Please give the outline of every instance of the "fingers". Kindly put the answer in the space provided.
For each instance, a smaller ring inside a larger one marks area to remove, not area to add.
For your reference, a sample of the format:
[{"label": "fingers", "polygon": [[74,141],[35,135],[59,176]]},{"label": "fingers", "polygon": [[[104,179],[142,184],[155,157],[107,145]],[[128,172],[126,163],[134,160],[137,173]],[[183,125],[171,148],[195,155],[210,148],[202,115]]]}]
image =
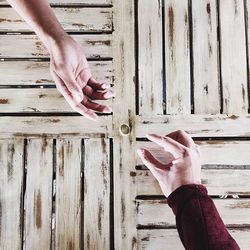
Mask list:
[{"label": "fingers", "polygon": [[97,116],[93,111],[89,110],[80,103],[77,103],[70,92],[67,88],[62,79],[54,72],[52,75],[55,81],[57,88],[59,91],[65,98],[70,105],[74,110],[87,118],[95,121],[96,119],[97,121]]},{"label": "fingers", "polygon": [[195,145],[195,144],[191,136],[183,130],[179,130],[175,131],[167,135],[167,137],[169,137],[175,140],[176,141],[177,141],[187,147],[191,147]]},{"label": "fingers", "polygon": [[145,166],[146,165],[150,170],[154,170],[152,169],[156,168],[160,169],[165,170],[169,169],[169,166],[163,164],[156,159],[148,150],[141,148],[142,149],[138,149],[137,152],[141,159]]},{"label": "fingers", "polygon": [[87,85],[83,88],[83,93],[93,100],[106,100],[114,97],[115,95],[115,90],[112,88],[109,89],[105,92],[101,91],[103,92],[98,91],[98,92],[96,91],[91,87]]},{"label": "fingers", "polygon": [[97,82],[92,76],[87,83],[87,84],[93,88],[95,90],[105,90],[109,88],[110,88],[110,84],[106,83],[103,83]]},{"label": "fingers", "polygon": [[111,107],[109,107],[105,105],[103,105],[93,102],[90,101],[85,97],[82,103],[86,108],[102,113],[111,113],[112,111]]},{"label": "fingers", "polygon": [[146,136],[150,141],[154,142],[165,149],[166,151],[170,152],[173,156],[177,158],[178,157],[185,152],[186,148],[186,147],[172,139],[173,138],[168,137],[164,137],[154,134],[150,134]]}]

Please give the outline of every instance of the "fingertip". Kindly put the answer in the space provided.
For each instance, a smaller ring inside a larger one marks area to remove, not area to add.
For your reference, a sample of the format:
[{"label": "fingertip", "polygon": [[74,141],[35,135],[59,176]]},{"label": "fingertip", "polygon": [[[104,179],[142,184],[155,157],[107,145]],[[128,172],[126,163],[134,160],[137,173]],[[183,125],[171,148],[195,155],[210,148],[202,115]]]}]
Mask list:
[{"label": "fingertip", "polygon": [[102,89],[107,89],[111,87],[112,86],[108,83],[102,83],[101,86]]},{"label": "fingertip", "polygon": [[145,153],[145,149],[141,148],[137,149],[137,154],[141,157],[143,157]]},{"label": "fingertip", "polygon": [[156,134],[152,133],[146,135],[149,140],[152,140],[156,138],[159,138],[160,136]]}]

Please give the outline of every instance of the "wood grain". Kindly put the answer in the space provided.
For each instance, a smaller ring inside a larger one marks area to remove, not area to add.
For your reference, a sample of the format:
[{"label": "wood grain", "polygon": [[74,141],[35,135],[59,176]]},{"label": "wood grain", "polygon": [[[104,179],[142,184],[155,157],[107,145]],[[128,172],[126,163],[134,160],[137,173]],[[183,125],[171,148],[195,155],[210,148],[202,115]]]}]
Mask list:
[{"label": "wood grain", "polygon": [[[40,40],[36,35],[28,34],[24,35],[18,34],[11,34],[7,35],[1,35],[0,44],[0,58],[17,58],[21,59],[32,58],[49,58],[49,54]],[[89,35],[72,35],[73,38],[82,46],[84,51],[87,58],[98,59],[102,59],[104,58],[109,59],[113,57],[112,50],[112,35],[106,34],[100,35],[96,35],[93,34]]]},{"label": "wood grain", "polygon": [[80,243],[82,240],[80,233],[81,227],[81,166],[81,138],[68,138],[66,139],[58,139],[56,142],[56,192],[55,196],[56,196],[55,206],[56,208],[55,215],[55,249],[80,249]]},{"label": "wood grain", "polygon": [[[49,66],[49,62],[33,61],[4,61],[0,63],[0,86],[9,86],[18,85],[22,86],[31,85],[44,85],[42,86],[50,85],[54,85],[54,82],[50,73]],[[93,76],[99,81],[104,82],[113,83],[113,66],[111,61],[90,61],[89,65],[92,71]]]},{"label": "wood grain", "polygon": [[22,240],[23,198],[23,172],[24,174],[23,158],[24,144],[22,139],[11,139],[9,140],[0,140],[0,207],[0,249],[14,249],[21,250]]},{"label": "wood grain", "polygon": [[[209,195],[218,195],[220,196],[226,194],[246,195],[250,195],[250,170],[234,169],[202,169],[202,176],[201,174],[202,183],[207,187]],[[136,170],[137,192],[138,195],[162,195],[162,193],[158,183],[148,170]]]},{"label": "wood grain", "polygon": [[105,139],[88,139],[84,141],[84,220],[84,249],[89,250],[97,250],[101,249],[106,250],[110,249],[110,227],[109,229],[110,221],[110,182],[109,141]]},{"label": "wood grain", "polygon": [[[69,6],[74,5],[72,6],[77,5],[77,6],[81,5],[92,5],[97,6],[101,5],[101,6],[105,5],[109,5],[112,4],[112,0],[49,0],[49,3],[52,5],[71,5]],[[0,5],[8,5],[8,2],[5,0],[0,0]]]},{"label": "wood grain", "polygon": [[[54,11],[57,18],[63,27],[67,32],[77,31],[88,32],[103,32],[112,31],[112,10],[109,8],[53,8]],[[0,9],[0,31],[5,32],[29,32],[32,30],[12,8],[4,7]]]},{"label": "wood grain", "polygon": [[25,217],[24,240],[24,249],[42,249],[40,250],[50,249],[51,239],[51,222],[52,200],[52,188],[53,166],[53,141],[49,139],[43,138],[41,139],[28,139],[27,148],[26,168],[27,168],[25,203]]},{"label": "wood grain", "polygon": [[[150,249],[159,250],[184,250],[184,248],[181,242],[176,229],[162,229],[160,230],[139,230],[138,232],[139,244],[139,249],[142,250],[152,250]],[[230,229],[229,232],[239,245],[241,250],[247,250],[249,249],[250,241],[250,230],[248,229]]]},{"label": "wood grain", "polygon": [[220,38],[221,56],[221,73],[222,81],[223,103],[223,113],[248,113],[248,94],[247,85],[246,42],[245,31],[244,10],[244,6],[243,1],[237,0],[223,0],[219,2],[220,6],[220,24],[221,34]]},{"label": "wood grain", "polygon": [[[42,89],[38,88],[36,89],[1,89],[0,96],[0,112],[4,113],[9,112],[29,112],[33,113],[48,112],[64,112],[75,113],[75,112],[56,88],[46,88]],[[101,101],[97,101],[97,103],[108,105],[108,106],[112,106],[112,98],[111,100]]]},{"label": "wood grain", "polygon": [[220,114],[220,89],[218,48],[217,41],[217,8],[215,0],[207,0],[205,1],[196,0],[192,1],[193,39],[193,81],[194,103],[194,114]]},{"label": "wood grain", "polygon": [[[137,200],[138,216],[138,221],[137,221],[140,226],[147,226],[156,227],[154,226],[171,227],[176,226],[175,217],[171,209],[167,204],[167,200]],[[250,213],[250,199],[213,199],[215,205],[223,221],[227,226],[231,226],[250,225],[250,218],[245,215]]]},{"label": "wood grain", "polygon": [[189,27],[188,0],[177,1],[173,0],[165,0],[165,31],[166,37],[165,41],[166,73],[166,106],[167,114],[187,114],[191,113],[190,86],[190,56]]},{"label": "wood grain", "polygon": [[233,114],[225,115],[200,115],[196,114],[194,115],[179,115],[157,116],[139,116],[138,119],[137,137],[143,138],[149,133],[157,133],[163,135],[165,135],[175,130],[182,129],[190,133],[192,137],[230,137],[228,136],[249,137],[250,135],[249,127],[250,125],[250,115],[231,115]]},{"label": "wood grain", "polygon": [[25,116],[21,117],[6,116],[0,118],[0,138],[19,137],[23,138],[28,137],[35,138],[44,136],[49,137],[55,137],[60,138],[68,136],[71,136],[87,138],[103,137],[112,136],[112,116],[103,116],[98,118],[98,121],[94,122],[87,119],[79,115],[79,116],[68,117],[66,116],[58,116],[36,117]]},{"label": "wood grain", "polygon": [[139,44],[138,42],[139,56],[139,67],[138,71],[139,75],[139,104],[140,114],[144,115],[147,114],[149,115],[154,114],[163,114],[163,64],[162,39],[163,41],[162,32],[162,2],[157,0],[138,0],[138,36]]}]

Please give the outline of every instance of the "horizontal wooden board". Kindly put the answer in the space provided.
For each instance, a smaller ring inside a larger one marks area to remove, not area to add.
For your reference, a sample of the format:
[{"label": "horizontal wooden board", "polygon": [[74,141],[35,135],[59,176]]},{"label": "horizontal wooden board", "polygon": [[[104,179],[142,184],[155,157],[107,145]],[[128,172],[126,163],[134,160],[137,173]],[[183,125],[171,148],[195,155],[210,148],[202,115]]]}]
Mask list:
[{"label": "horizontal wooden board", "polygon": [[145,117],[139,116],[138,119],[137,137],[141,138],[146,136],[146,134],[151,133],[156,133],[160,134],[165,135],[175,130],[182,129],[190,133],[194,137],[199,137],[234,136],[245,137],[250,136],[250,115],[242,115],[238,116],[237,114],[223,115],[200,115],[196,114],[194,115],[179,115],[157,116],[153,116]]},{"label": "horizontal wooden board", "polygon": [[[0,61],[0,86],[15,85],[25,86],[26,85],[48,85],[55,84],[50,73],[49,66],[50,62],[32,61]],[[89,65],[92,71],[93,76],[99,81],[105,81],[113,84],[113,68],[112,61],[90,61]]]},{"label": "horizontal wooden board", "polygon": [[[158,250],[184,250],[184,248],[181,242],[176,229],[162,229],[160,230],[139,230],[138,232],[139,244],[139,249],[142,250],[153,250],[151,249]],[[239,245],[241,250],[248,250],[250,245],[250,229],[230,229],[229,232]]]},{"label": "horizontal wooden board", "polygon": [[[235,166],[250,165],[250,141],[231,141],[219,140],[221,141],[215,140],[206,141],[195,141],[200,146],[201,154],[201,163],[204,165],[220,165],[231,165]],[[169,163],[169,154],[156,144],[151,142],[140,141],[136,143],[138,148],[145,148],[151,151],[156,157],[158,159],[163,162]],[[137,156],[137,165],[142,165],[142,162],[139,156]]]},{"label": "horizontal wooden board", "polygon": [[[71,32],[75,31],[90,32],[95,32],[112,31],[113,27],[112,26],[112,9],[108,8],[53,8],[55,14],[61,24],[66,31]],[[29,32],[32,30],[15,11],[14,9],[6,7],[2,7],[4,8],[0,8],[0,31],[7,32]]]},{"label": "horizontal wooden board", "polygon": [[[167,200],[138,200],[137,203],[138,219],[137,223],[141,226],[153,226],[151,227],[158,226],[170,227],[176,225],[175,217],[171,209],[167,204]],[[245,215],[250,213],[250,199],[214,199],[214,202],[218,211],[222,218],[224,223],[227,225],[232,226],[244,224],[245,226],[246,224],[250,225],[250,217]]]},{"label": "horizontal wooden board", "polygon": [[[246,195],[250,195],[250,170],[234,169],[202,169],[201,179],[203,184],[207,187],[209,195],[220,195],[229,194]],[[161,190],[157,181],[152,175],[149,170],[136,170],[137,191],[137,195],[162,195]]]},{"label": "horizontal wooden board", "polygon": [[[0,44],[0,58],[49,58],[49,55],[46,49],[40,40],[36,35],[29,34],[25,35],[15,34],[9,35],[1,35]],[[73,38],[82,46],[84,51],[87,58],[92,58],[96,59],[103,58],[113,58],[112,45],[112,35],[108,34],[96,35],[92,34],[90,35],[72,35]]]},{"label": "horizontal wooden board", "polygon": [[[110,5],[112,2],[112,0],[49,0],[49,3],[52,5],[96,5],[94,6],[103,5]],[[5,0],[0,0],[0,5],[8,5],[8,2]]]},{"label": "horizontal wooden board", "polygon": [[39,137],[43,136],[50,137],[59,137],[61,138],[67,136],[77,136],[86,138],[103,137],[111,136],[112,134],[111,130],[112,126],[112,116],[103,116],[99,117],[98,121],[94,122],[87,119],[81,116],[71,117],[60,116],[38,117],[28,117],[30,116],[22,117],[5,116],[0,118],[0,138],[17,137]]},{"label": "horizontal wooden board", "polygon": [[[1,89],[0,94],[0,113],[17,112],[30,112],[32,113],[37,112],[63,112],[76,113],[70,106],[56,88],[45,88],[43,89],[40,88],[36,89]],[[112,100],[108,100],[106,101],[97,101],[98,103],[102,103],[106,105],[112,106]]]}]

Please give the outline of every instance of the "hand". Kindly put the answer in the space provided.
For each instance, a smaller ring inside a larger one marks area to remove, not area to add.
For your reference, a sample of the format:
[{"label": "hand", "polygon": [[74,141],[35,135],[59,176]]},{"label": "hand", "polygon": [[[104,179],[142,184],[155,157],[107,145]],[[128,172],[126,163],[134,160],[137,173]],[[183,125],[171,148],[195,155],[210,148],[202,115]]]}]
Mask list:
[{"label": "hand", "polygon": [[201,170],[200,153],[199,146],[195,144],[191,137],[187,133],[183,131],[176,131],[163,137],[155,134],[150,134],[146,137],[153,142],[164,148],[165,152],[172,155],[170,158],[166,156],[166,164],[159,161],[147,150],[142,148],[138,150],[138,153],[143,162],[148,168],[156,179],[157,179],[164,194],[167,198],[174,190],[183,185],[190,184],[201,184]]},{"label": "hand", "polygon": [[65,33],[65,35],[49,46],[49,50],[51,58],[50,70],[56,84],[56,86],[59,91],[65,98],[70,105],[75,111],[92,120],[96,120],[97,116],[94,111],[105,113],[113,112],[111,108],[105,105],[101,105],[91,100],[106,100],[115,96],[113,88],[110,88],[110,84],[97,82],[92,76],[88,63],[81,47],[75,40]]}]

